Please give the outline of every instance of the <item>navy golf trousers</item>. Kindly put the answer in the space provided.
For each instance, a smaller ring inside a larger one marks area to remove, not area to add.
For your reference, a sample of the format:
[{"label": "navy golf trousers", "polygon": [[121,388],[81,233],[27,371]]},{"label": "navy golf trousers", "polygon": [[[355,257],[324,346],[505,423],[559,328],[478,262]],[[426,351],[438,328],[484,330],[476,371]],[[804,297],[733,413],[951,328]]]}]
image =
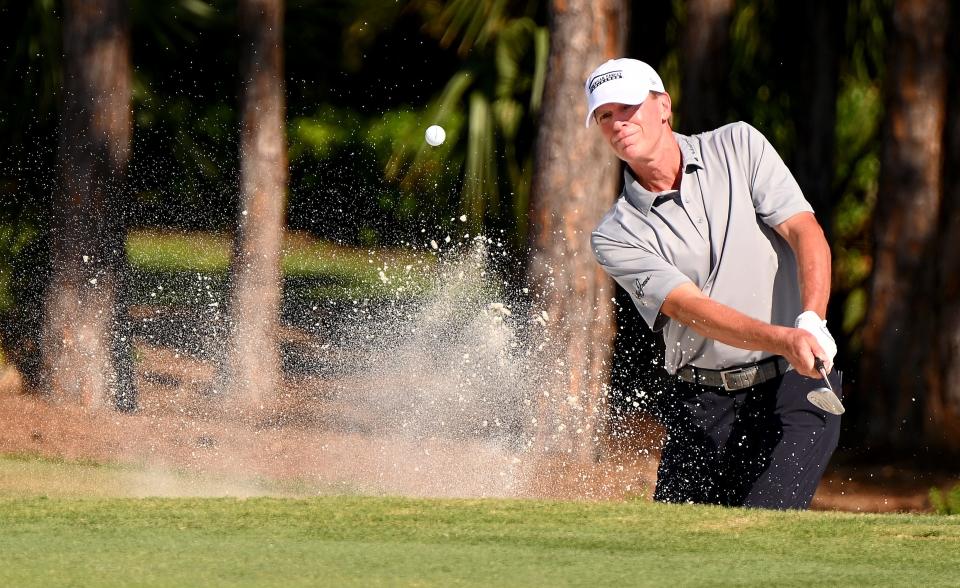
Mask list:
[{"label": "navy golf trousers", "polygon": [[[822,380],[807,378],[790,369],[786,374],[751,388],[729,392],[721,388],[677,382],[675,392],[667,396],[657,411],[667,430],[668,438],[662,451],[654,499],[663,502],[689,502],[777,509],[807,509],[829,460],[837,445],[841,418],[825,412],[809,403],[806,396],[809,391],[823,385]],[[835,371],[829,375],[834,388],[840,395],[840,374]]]}]

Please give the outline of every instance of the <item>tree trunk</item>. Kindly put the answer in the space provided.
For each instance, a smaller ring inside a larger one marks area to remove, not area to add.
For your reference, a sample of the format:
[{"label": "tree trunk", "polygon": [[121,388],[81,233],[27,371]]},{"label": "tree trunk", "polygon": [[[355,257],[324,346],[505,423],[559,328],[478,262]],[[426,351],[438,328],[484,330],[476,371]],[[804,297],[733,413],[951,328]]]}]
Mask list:
[{"label": "tree trunk", "polygon": [[242,46],[241,69],[242,80],[241,177],[240,207],[233,251],[229,307],[230,335],[225,366],[224,382],[231,401],[244,412],[259,411],[275,391],[280,381],[280,362],[277,338],[281,292],[280,260],[284,222],[287,176],[287,157],[284,120],[283,41],[283,0],[243,0],[238,4]]},{"label": "tree trunk", "polygon": [[686,5],[686,21],[683,27],[680,40],[680,56],[682,76],[682,84],[679,99],[681,131],[688,133],[695,133],[711,130],[726,123],[727,86],[726,80],[729,74],[728,53],[729,28],[734,0],[690,0]]},{"label": "tree trunk", "polygon": [[584,129],[582,123],[587,109],[582,87],[589,72],[608,59],[622,56],[625,44],[626,4],[621,0],[553,0],[549,6],[551,41],[547,78],[536,150],[535,176],[532,185],[532,249],[530,275],[549,318],[548,329],[551,352],[542,360],[554,366],[555,380],[539,399],[538,435],[543,449],[568,453],[578,460],[596,457],[596,442],[604,427],[605,393],[614,329],[612,311],[613,284],[595,261],[590,245],[590,233],[614,201],[619,181],[620,167],[596,128]]},{"label": "tree trunk", "polygon": [[119,408],[134,408],[128,337],[116,325],[124,322],[122,306],[117,314],[118,289],[125,267],[124,229],[125,177],[129,158],[131,134],[129,28],[125,3],[118,0],[67,0],[64,4],[64,104],[59,146],[60,185],[55,195],[51,224],[51,270],[45,301],[42,343],[42,380],[44,388],[57,397],[81,403],[90,408],[101,407],[113,396]]},{"label": "tree trunk", "polygon": [[942,196],[942,172],[947,64],[944,48],[949,3],[945,0],[899,0],[894,4],[887,83],[886,120],[882,145],[880,186],[874,218],[874,258],[869,310],[863,336],[864,345],[861,380],[868,438],[873,445],[907,449],[942,445],[937,392],[929,386],[939,372],[936,345],[940,331],[936,309],[937,260],[943,253],[938,239]]},{"label": "tree trunk", "polygon": [[[949,449],[956,453],[960,451],[960,74],[954,66],[950,71],[945,152],[944,197],[940,243],[935,265],[939,268],[939,282],[936,290],[940,301],[935,307],[940,314],[937,324],[938,343],[933,347],[939,351],[940,369],[933,371],[935,379],[931,386],[930,410],[927,426],[932,429],[940,428]],[[949,63],[960,64],[960,9],[954,6],[952,10],[948,46]]]}]

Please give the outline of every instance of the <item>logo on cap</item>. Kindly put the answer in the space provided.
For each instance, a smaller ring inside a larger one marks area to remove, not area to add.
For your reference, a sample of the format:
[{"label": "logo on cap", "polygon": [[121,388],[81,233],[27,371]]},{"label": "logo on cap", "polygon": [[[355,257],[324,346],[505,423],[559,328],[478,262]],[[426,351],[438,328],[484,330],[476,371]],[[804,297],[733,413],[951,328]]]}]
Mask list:
[{"label": "logo on cap", "polygon": [[590,93],[592,94],[597,87],[609,81],[623,78],[622,70],[615,70],[613,71],[607,72],[593,77],[590,81],[589,86]]}]

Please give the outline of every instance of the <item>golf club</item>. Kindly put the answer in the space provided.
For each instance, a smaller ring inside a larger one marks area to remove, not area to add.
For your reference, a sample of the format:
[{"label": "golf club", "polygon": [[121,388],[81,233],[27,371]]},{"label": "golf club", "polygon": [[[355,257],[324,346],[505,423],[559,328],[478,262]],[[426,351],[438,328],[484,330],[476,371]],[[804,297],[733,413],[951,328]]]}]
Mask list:
[{"label": "golf club", "polygon": [[826,386],[817,388],[811,391],[806,395],[809,402],[828,413],[836,415],[840,415],[844,413],[845,409],[835,392],[828,378],[824,364],[820,358],[815,358],[815,365],[822,377]]}]

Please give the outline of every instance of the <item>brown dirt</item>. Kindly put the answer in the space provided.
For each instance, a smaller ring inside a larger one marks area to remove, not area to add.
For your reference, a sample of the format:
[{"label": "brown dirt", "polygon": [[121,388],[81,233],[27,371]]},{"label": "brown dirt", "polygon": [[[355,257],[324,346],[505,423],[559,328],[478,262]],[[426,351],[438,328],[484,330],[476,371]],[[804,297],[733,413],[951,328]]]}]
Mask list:
[{"label": "brown dirt", "polygon": [[[255,418],[237,416],[209,391],[214,372],[211,364],[156,347],[141,347],[138,378],[140,408],[135,414],[123,415],[106,408],[92,410],[67,403],[58,403],[23,391],[16,370],[0,367],[0,454],[28,454],[60,459],[128,464],[158,475],[137,477],[138,488],[125,488],[121,495],[194,495],[202,491],[168,484],[164,472],[186,472],[241,481],[270,480],[281,484],[217,486],[215,494],[304,494],[338,492],[423,496],[510,496],[617,500],[650,497],[655,480],[657,456],[653,448],[662,432],[652,423],[640,420],[630,424],[631,435],[612,435],[604,444],[600,461],[585,465],[565,460],[563,455],[542,455],[517,451],[482,438],[458,439],[413,436],[379,431],[365,425],[364,416],[332,392],[331,383],[313,378],[286,382],[275,404],[264,408]],[[813,508],[865,512],[921,511],[929,508],[927,496],[930,486],[946,487],[955,480],[888,467],[836,466],[828,472],[815,497]],[[336,387],[349,387],[349,382],[339,381]]]}]

